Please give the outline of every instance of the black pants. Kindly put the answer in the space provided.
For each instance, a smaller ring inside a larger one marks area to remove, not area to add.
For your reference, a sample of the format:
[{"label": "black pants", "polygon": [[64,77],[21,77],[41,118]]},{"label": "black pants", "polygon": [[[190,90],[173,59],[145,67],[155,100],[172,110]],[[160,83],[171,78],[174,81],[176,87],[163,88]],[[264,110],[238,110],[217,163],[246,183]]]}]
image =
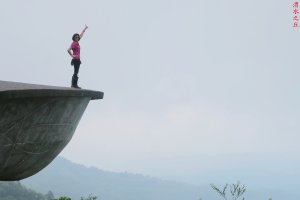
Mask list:
[{"label": "black pants", "polygon": [[74,66],[74,72],[73,76],[76,77],[78,76],[80,66],[81,62],[79,59],[72,59],[71,64],[72,65]]}]

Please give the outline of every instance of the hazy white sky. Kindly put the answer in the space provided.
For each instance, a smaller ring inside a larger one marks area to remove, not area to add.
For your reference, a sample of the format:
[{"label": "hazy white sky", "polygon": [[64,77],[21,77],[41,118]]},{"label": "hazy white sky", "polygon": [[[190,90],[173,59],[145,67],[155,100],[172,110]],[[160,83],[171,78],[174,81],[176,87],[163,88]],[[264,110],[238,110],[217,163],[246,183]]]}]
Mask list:
[{"label": "hazy white sky", "polygon": [[1,45],[0,49],[2,70],[0,75],[3,80],[62,86],[69,86],[73,69],[70,65],[70,57],[66,51],[70,44],[73,33],[81,31],[86,23],[89,27],[84,37],[80,42],[82,49],[82,64],[79,74],[79,85],[85,88],[103,91],[105,95],[103,100],[91,102],[86,111],[73,138],[61,155],[75,162],[108,170],[134,172],[159,176],[175,177],[184,180],[190,180],[197,172],[215,167],[216,163],[231,166],[226,157],[238,159],[243,156],[262,159],[282,155],[292,158],[292,162],[299,162],[295,156],[300,153],[299,136],[300,103],[299,66],[299,39],[300,29],[293,28],[293,1],[247,0],[126,0],[85,0],[44,1],[36,0],[18,1],[14,0],[2,1],[0,9]]}]

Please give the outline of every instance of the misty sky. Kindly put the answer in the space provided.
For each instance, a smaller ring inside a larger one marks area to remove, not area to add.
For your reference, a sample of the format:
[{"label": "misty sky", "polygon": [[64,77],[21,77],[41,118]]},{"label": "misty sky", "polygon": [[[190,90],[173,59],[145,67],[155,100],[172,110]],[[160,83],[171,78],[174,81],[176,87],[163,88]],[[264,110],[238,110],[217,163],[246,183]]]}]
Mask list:
[{"label": "misty sky", "polygon": [[[0,6],[1,56],[1,80],[69,87],[73,70],[69,63],[71,59],[67,52],[73,34],[82,30],[86,23],[89,27],[80,43],[82,62],[79,74],[79,85],[84,88],[103,91],[105,95],[103,100],[90,102],[72,140],[60,155],[75,162],[108,170],[133,172],[193,182],[194,175],[215,168],[230,167],[250,166],[259,161],[264,165],[268,164],[266,160],[288,159],[287,167],[299,161],[296,155],[300,154],[299,135],[300,103],[299,66],[299,39],[300,29],[293,28],[293,1],[246,0],[128,0],[44,1],[36,0],[18,1],[14,0],[2,1]],[[283,167],[282,174],[287,169]]]}]

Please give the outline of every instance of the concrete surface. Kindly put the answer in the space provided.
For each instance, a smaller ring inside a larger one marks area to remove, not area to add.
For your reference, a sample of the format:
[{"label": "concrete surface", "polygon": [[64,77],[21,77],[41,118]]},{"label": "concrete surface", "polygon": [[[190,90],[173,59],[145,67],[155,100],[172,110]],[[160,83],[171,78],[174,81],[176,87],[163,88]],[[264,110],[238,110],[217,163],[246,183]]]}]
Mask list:
[{"label": "concrete surface", "polygon": [[103,92],[88,90],[82,90],[63,87],[45,86],[21,83],[10,82],[4,81],[0,81],[0,180],[5,181],[21,180],[33,175],[45,167],[58,155],[71,139],[82,116],[90,100],[103,98]]}]

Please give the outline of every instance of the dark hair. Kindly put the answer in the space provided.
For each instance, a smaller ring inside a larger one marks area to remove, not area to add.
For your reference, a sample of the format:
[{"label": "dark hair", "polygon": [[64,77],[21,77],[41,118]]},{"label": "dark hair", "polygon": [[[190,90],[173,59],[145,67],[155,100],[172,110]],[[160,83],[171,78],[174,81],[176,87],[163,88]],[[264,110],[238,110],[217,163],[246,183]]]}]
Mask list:
[{"label": "dark hair", "polygon": [[76,33],[72,36],[72,40],[75,41],[75,37],[78,36],[79,37],[78,42],[80,39],[80,35],[77,33]]}]

